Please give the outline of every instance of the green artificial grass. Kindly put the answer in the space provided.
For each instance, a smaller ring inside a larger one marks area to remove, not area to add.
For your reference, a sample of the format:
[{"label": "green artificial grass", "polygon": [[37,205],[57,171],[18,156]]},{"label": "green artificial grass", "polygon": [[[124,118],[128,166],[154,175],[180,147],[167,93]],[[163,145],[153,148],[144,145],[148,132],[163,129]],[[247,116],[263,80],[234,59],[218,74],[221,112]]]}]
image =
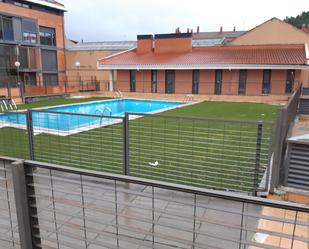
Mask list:
[{"label": "green artificial grass", "polygon": [[[190,116],[217,119],[228,119],[239,120],[239,122],[228,122],[184,119],[180,118],[162,118],[157,115],[131,120],[129,124],[129,143],[130,175],[202,187],[220,189],[228,189],[236,191],[251,192],[255,187],[253,183],[257,177],[261,179],[268,162],[268,153],[273,125],[268,123],[263,125],[262,132],[260,167],[257,175],[254,170],[256,163],[257,123],[245,123],[241,120],[262,121],[275,121],[279,107],[262,104],[219,102],[204,102],[197,104],[171,110],[160,114],[169,115],[175,115],[181,117]],[[61,136],[46,134],[35,135],[34,141],[35,160],[114,173],[123,173],[123,124],[117,124],[92,130],[68,136]],[[27,133],[22,130],[11,128],[1,128],[0,133],[0,154],[6,156],[28,158],[28,146]],[[67,99],[54,101],[55,105],[69,103],[85,102],[85,100]],[[36,103],[35,107],[43,107],[43,101]],[[158,166],[150,166],[157,161]],[[51,105],[51,100],[44,104]],[[90,98],[91,101],[99,99]]]}]

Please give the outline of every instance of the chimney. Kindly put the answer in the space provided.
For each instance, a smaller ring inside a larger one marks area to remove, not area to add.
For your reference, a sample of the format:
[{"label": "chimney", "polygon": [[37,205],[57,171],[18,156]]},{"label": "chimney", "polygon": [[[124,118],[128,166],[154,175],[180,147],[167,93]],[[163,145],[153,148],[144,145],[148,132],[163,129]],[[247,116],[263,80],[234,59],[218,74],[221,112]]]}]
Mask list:
[{"label": "chimney", "polygon": [[236,27],[234,27],[233,30],[233,32],[236,32]]},{"label": "chimney", "polygon": [[187,52],[191,52],[192,50],[192,33],[190,33],[190,29],[188,33],[184,33],[160,34],[156,34],[155,37],[154,47],[154,51],[156,54],[161,53],[174,53]]},{"label": "chimney", "polygon": [[192,28],[190,33],[193,33],[193,29]]},{"label": "chimney", "polygon": [[190,28],[187,28],[187,32],[188,34],[190,30],[188,29]]},{"label": "chimney", "polygon": [[224,32],[223,31],[223,27],[221,25],[220,29],[220,33]]},{"label": "chimney", "polygon": [[137,38],[137,53],[139,54],[151,52],[153,48],[153,35],[138,35]]},{"label": "chimney", "polygon": [[179,26],[178,28],[177,26],[175,33],[178,33],[176,34],[181,33],[180,30]]},{"label": "chimney", "polygon": [[201,27],[197,26],[197,33],[200,33],[200,28]]}]

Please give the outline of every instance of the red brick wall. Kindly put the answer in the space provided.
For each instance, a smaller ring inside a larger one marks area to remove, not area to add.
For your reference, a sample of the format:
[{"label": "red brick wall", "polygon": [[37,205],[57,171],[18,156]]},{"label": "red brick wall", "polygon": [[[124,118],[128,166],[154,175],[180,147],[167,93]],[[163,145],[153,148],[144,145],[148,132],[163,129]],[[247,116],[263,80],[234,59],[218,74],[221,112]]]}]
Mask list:
[{"label": "red brick wall", "polygon": [[222,83],[222,95],[238,95],[239,77],[239,70],[223,70]]},{"label": "red brick wall", "polygon": [[158,70],[157,75],[157,92],[160,93],[165,93],[165,70]]},{"label": "red brick wall", "polygon": [[[223,70],[222,81],[222,95],[238,95],[239,77],[239,70]],[[180,94],[192,94],[192,70],[176,70],[175,75],[175,93]],[[262,94],[262,90],[263,70],[247,70],[246,95],[257,96]],[[214,95],[215,70],[200,70],[200,76],[199,93],[203,94]],[[287,72],[287,70],[272,70],[271,87],[271,94],[285,94],[285,87]],[[136,92],[151,92],[151,70],[136,71]],[[118,78],[116,84],[116,88],[124,92],[130,92],[130,75],[129,70],[120,70],[117,72]],[[157,70],[157,93],[165,93],[165,70]],[[297,87],[297,82],[299,79],[301,74],[299,70],[297,70],[295,76],[295,87]]]},{"label": "red brick wall", "polygon": [[145,70],[141,71],[136,71],[136,92],[151,92],[151,71],[149,70]]},{"label": "red brick wall", "polygon": [[117,73],[117,80],[115,86],[115,90],[119,90],[125,92],[130,92],[130,71],[128,70],[118,70]]},{"label": "red brick wall", "polygon": [[192,93],[192,70],[177,70],[179,71],[175,71],[175,93],[182,94],[188,94]]},{"label": "red brick wall", "polygon": [[200,70],[200,76],[199,93],[202,94],[207,94],[211,95],[214,94],[214,86],[215,74],[215,70]]},{"label": "red brick wall", "polygon": [[271,81],[271,94],[285,94],[285,87],[287,76],[287,71],[285,70],[272,70]]}]

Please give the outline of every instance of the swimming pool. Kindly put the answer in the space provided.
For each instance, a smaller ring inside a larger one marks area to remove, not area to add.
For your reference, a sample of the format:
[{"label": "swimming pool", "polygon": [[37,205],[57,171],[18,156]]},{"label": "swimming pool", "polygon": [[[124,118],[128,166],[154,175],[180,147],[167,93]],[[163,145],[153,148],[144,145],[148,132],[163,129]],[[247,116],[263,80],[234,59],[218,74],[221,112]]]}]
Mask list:
[{"label": "swimming pool", "polygon": [[[47,108],[43,110],[33,110],[32,115],[32,123],[36,133],[56,133],[60,135],[62,134],[71,134],[95,128],[122,122],[126,112],[141,113],[155,113],[164,111],[178,107],[184,104],[179,102],[158,101],[127,99],[118,100],[98,101],[79,104],[67,105]],[[0,115],[0,127],[5,127],[26,128],[26,115],[23,113],[11,113],[9,114]]]}]

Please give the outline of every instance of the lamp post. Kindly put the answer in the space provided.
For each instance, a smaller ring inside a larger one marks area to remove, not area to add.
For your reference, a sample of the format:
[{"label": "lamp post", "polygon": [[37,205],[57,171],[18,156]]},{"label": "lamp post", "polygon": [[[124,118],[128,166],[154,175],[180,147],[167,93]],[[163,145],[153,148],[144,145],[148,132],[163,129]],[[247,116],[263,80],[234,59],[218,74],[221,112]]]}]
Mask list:
[{"label": "lamp post", "polygon": [[[80,73],[79,69],[80,71],[80,67],[81,65],[79,61],[77,61],[76,60],[75,65],[77,69],[77,74],[79,85],[81,85],[81,80]],[[83,84],[82,87],[82,92],[84,89],[83,88]]]},{"label": "lamp post", "polygon": [[14,64],[16,68],[17,72],[17,83],[20,89],[20,94],[22,101],[23,104],[24,102],[24,88],[23,83],[24,82],[20,81],[20,65],[21,65],[19,61],[16,61]]}]

